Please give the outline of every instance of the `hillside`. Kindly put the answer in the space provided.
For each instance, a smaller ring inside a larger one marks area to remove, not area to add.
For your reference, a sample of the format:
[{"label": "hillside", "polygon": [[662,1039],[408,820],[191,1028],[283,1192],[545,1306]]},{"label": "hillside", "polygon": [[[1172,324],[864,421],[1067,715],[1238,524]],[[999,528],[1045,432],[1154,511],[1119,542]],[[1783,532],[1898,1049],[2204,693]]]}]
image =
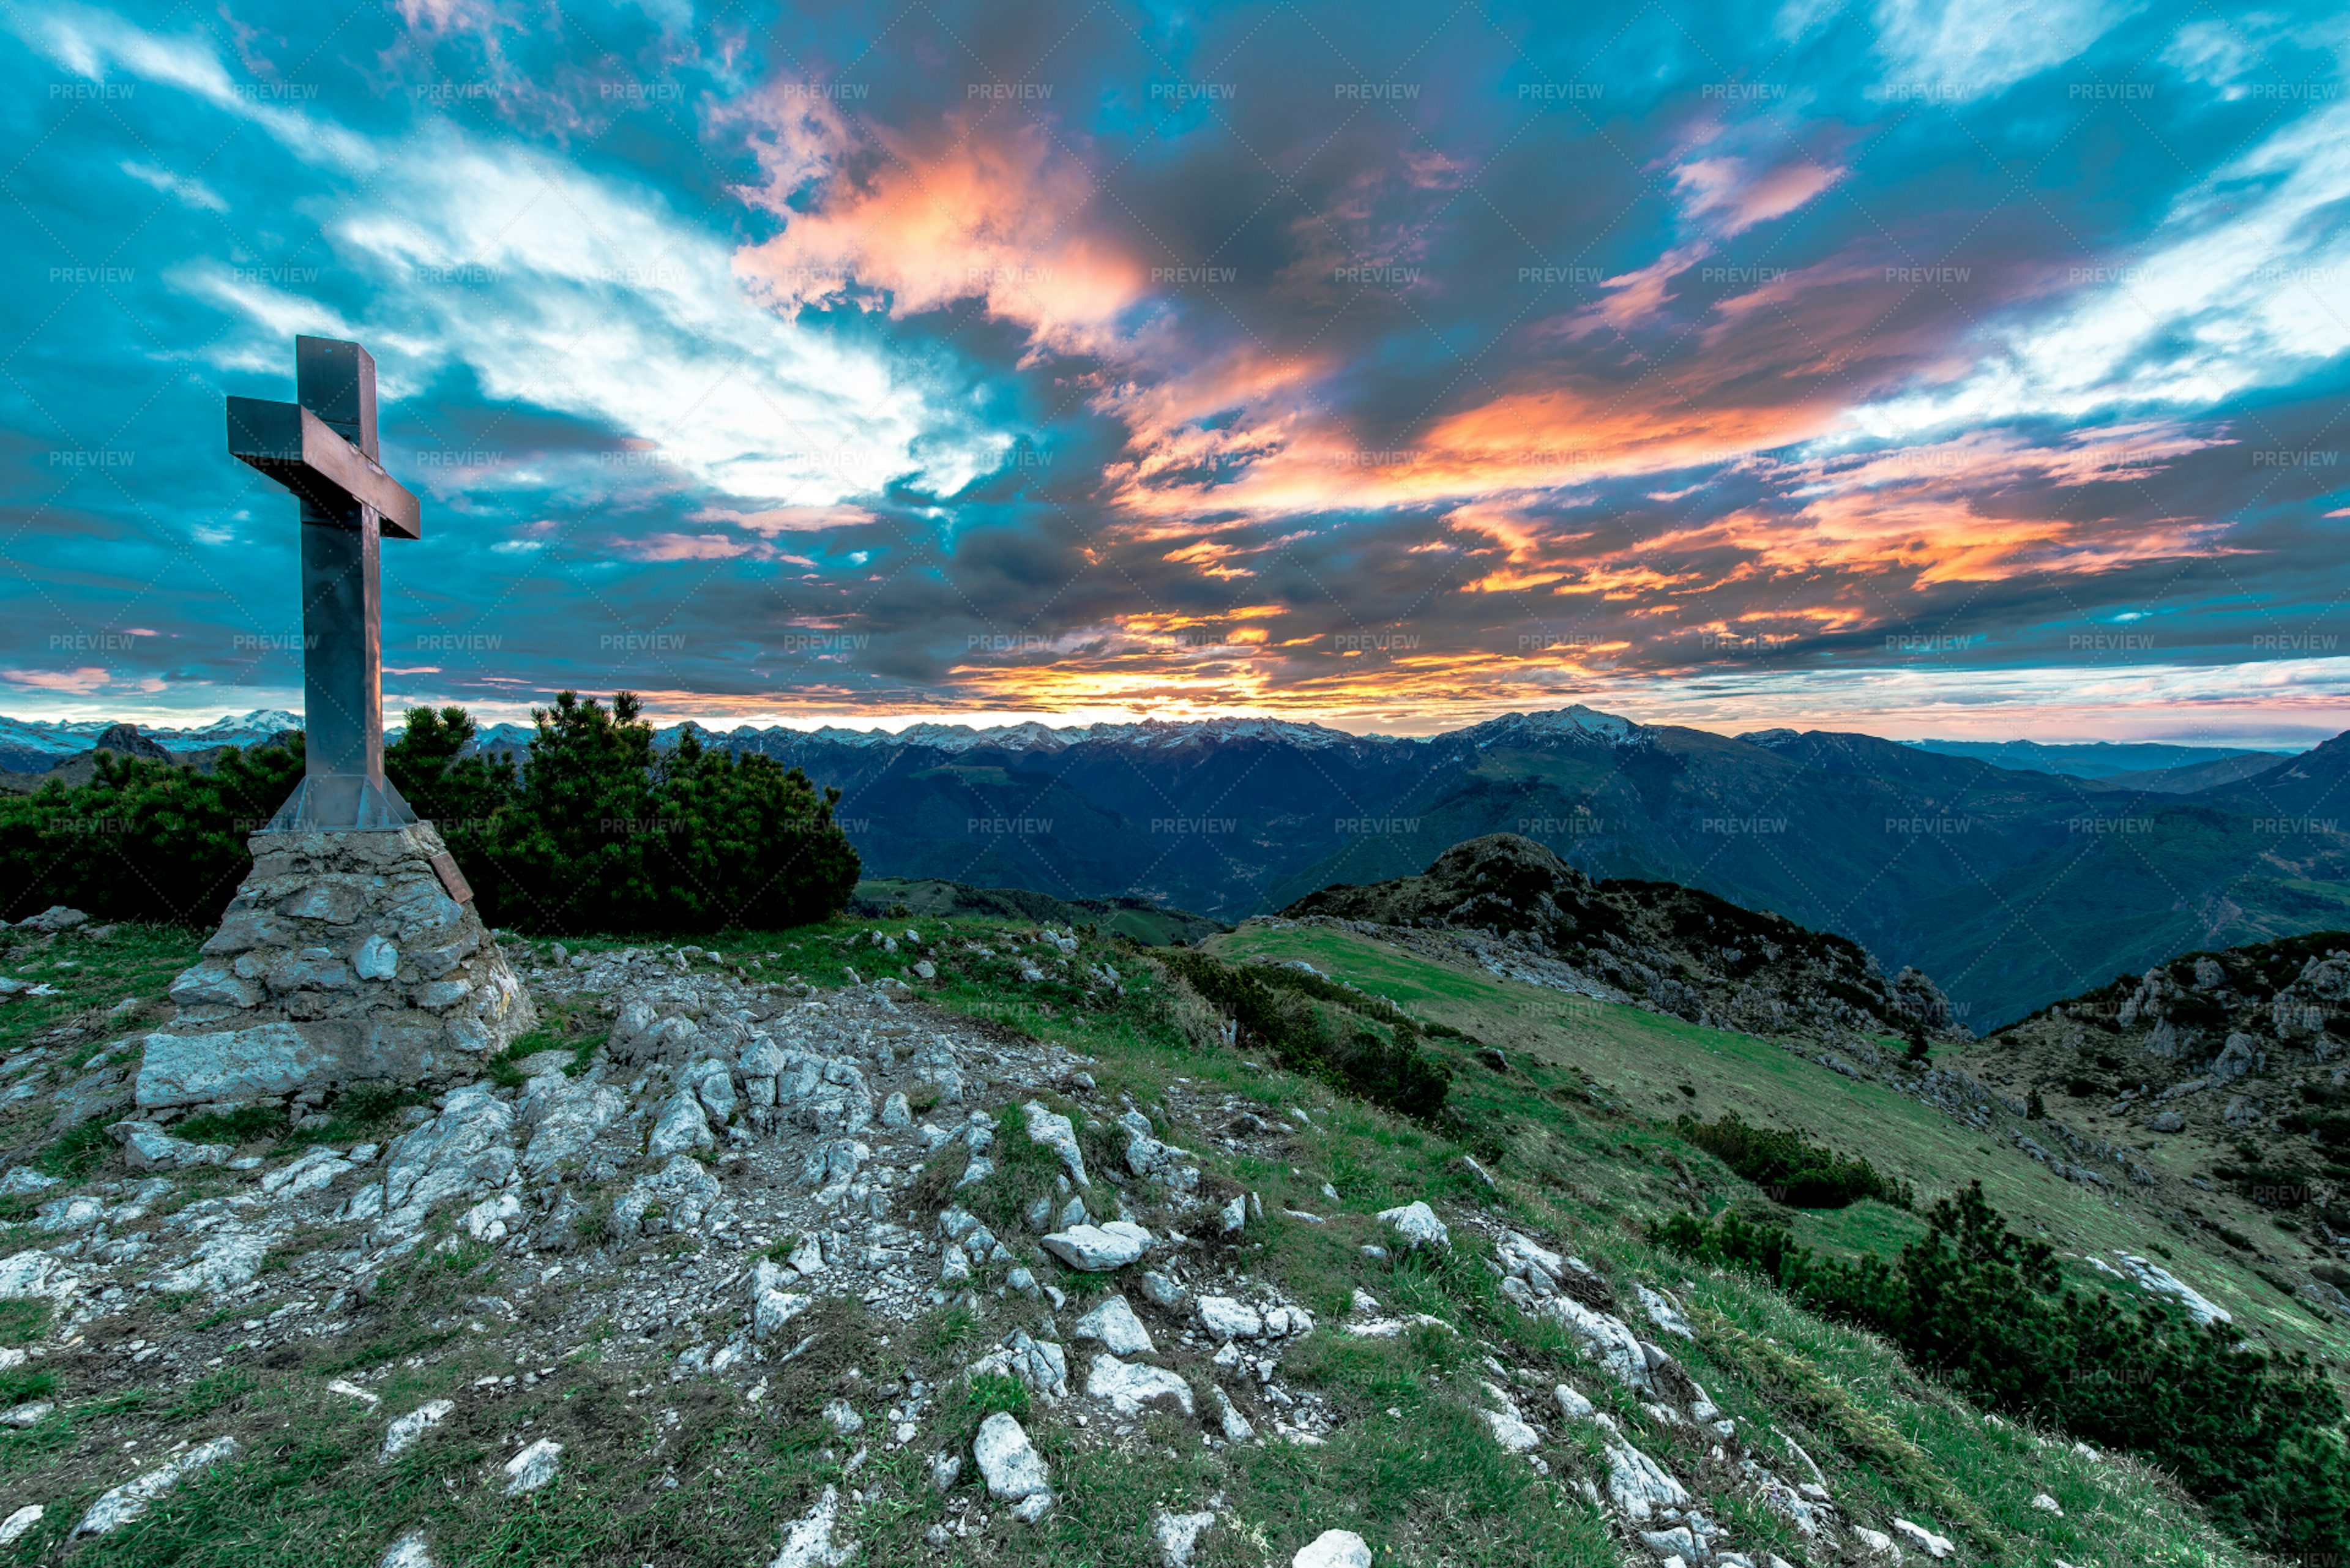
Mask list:
[{"label": "hillside", "polygon": [[[11,1342],[0,1484],[15,1557],[74,1562],[335,1565],[506,1561],[607,1564],[1068,1563],[1259,1568],[1343,1531],[1400,1564],[1846,1563],[1947,1551],[1955,1563],[2251,1563],[2138,1461],[1981,1415],[1869,1337],[1821,1322],[1741,1272],[1694,1271],[1645,1237],[1670,1211],[1762,1198],[1671,1130],[1672,1113],[1814,1106],[1815,1127],[1925,1183],[1984,1173],[2007,1210],[2085,1248],[2159,1244],[2163,1237],[1913,1095],[1760,1040],[1435,961],[1332,923],[1255,922],[1181,960],[1284,995],[1274,1035],[1232,1040],[1188,984],[1133,947],[1031,924],[974,918],[828,924],[703,947],[509,945],[546,1023],[474,1085],[262,1107],[106,1137],[188,938],[139,928],[13,935],[7,971],[41,988],[0,1006],[0,1142],[14,1148],[0,1319]],[[1432,1118],[1382,1112],[1300,1057],[1305,1029],[1334,1048],[1367,1031],[1433,1059],[1451,1077],[1449,1104]],[[2326,1332],[2222,1264],[2177,1263],[2262,1340]],[[1796,1220],[1809,1234],[1879,1244],[1911,1217],[1871,1203]]]},{"label": "hillside", "polygon": [[2350,1207],[2344,1191],[2350,1176],[2350,1064],[2343,1056],[2350,1031],[2350,932],[2332,931],[2226,950],[2189,953],[2044,1009],[1977,1044],[1965,1054],[1969,1066],[1988,1080],[2038,1092],[2054,1127],[2076,1126],[2087,1136],[2159,1149],[2196,1190],[2176,1194],[2174,1221],[2265,1266],[2291,1271],[2294,1288],[2334,1313],[2350,1316]]},{"label": "hillside", "polygon": [[1491,972],[1617,1002],[1634,1002],[1707,1027],[1809,1038],[1873,1054],[1876,1035],[1950,1031],[1949,1003],[1927,976],[1911,969],[1888,981],[1871,956],[1851,942],[1672,884],[1615,880],[1596,883],[1530,838],[1503,834],[1471,840],[1450,848],[1421,875],[1367,887],[1335,886],[1302,898],[1281,912],[1287,919],[1332,919],[1418,950],[1452,949]]}]

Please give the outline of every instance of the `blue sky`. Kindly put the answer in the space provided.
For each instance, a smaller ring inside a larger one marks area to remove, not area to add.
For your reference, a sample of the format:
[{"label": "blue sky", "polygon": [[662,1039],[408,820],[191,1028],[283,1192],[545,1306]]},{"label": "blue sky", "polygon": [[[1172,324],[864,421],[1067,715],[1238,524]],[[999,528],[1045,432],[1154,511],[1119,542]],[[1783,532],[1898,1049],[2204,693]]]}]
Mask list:
[{"label": "blue sky", "polygon": [[452,701],[509,718],[559,689],[641,691],[660,714],[803,722],[1272,713],[1413,732],[1565,702],[1725,730],[1789,724],[1924,734],[2293,742],[2350,728],[2344,349],[2350,345],[2350,18],[2338,8],[1879,4],[1150,7],[1060,4],[766,9],[411,0],[390,8],[16,6],[0,18],[12,236],[0,304],[0,712],[183,722],[299,701],[294,504],[224,454],[224,395],[290,396],[294,334],[358,337],[380,362],[386,463],[425,499],[425,539],[387,545],[386,705]]}]

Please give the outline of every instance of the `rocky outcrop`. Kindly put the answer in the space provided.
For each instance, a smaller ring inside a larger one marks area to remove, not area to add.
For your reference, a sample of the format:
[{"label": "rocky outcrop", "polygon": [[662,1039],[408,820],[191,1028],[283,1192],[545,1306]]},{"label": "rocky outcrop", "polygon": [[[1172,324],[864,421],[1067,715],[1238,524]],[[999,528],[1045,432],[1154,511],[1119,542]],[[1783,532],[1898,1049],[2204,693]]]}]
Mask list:
[{"label": "rocky outcrop", "polygon": [[472,906],[470,893],[433,826],[422,822],[393,830],[254,835],[254,866],[196,964],[176,978],[169,993],[179,1012],[146,1038],[136,1103],[149,1112],[328,1094],[362,1083],[431,1085],[464,1081],[536,1020],[533,1003]]},{"label": "rocky outcrop", "polygon": [[1888,979],[1872,956],[1854,942],[1677,884],[1632,880],[1595,881],[1531,838],[1500,833],[1456,844],[1419,876],[1367,886],[1336,885],[1301,898],[1280,912],[1283,919],[1332,919],[1454,962],[1463,958],[1498,976],[1614,1002],[1638,1003],[1703,1025],[1768,1036],[1798,1036],[1842,1045],[1888,1033],[1968,1038],[1934,981],[1912,967]]}]

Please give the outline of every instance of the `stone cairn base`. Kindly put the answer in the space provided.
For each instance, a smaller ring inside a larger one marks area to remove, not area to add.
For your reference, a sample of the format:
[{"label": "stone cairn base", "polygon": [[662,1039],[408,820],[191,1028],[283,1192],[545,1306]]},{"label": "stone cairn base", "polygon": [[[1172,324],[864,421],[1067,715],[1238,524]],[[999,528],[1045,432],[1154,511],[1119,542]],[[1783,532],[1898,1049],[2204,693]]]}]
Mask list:
[{"label": "stone cairn base", "polygon": [[368,1083],[434,1087],[477,1077],[486,1061],[536,1023],[530,999],[473,909],[470,890],[433,826],[423,822],[390,829],[256,834],[248,840],[255,865],[197,963],[176,978],[169,995],[180,1010],[169,1024],[148,1036],[135,1096],[142,1115],[287,1099],[316,1108],[339,1090]]}]

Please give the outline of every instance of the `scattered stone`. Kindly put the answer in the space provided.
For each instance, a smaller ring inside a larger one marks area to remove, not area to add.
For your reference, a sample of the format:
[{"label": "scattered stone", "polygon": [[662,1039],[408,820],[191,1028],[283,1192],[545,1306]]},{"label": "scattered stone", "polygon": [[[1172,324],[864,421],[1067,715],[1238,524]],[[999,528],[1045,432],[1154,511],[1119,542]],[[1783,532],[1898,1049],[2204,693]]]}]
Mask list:
[{"label": "scattered stone", "polygon": [[552,1483],[557,1478],[563,1445],[551,1439],[543,1438],[533,1442],[511,1458],[503,1468],[507,1478],[504,1494],[512,1497],[539,1490]]},{"label": "scattered stone", "polygon": [[942,1493],[950,1490],[960,1478],[963,1461],[961,1456],[943,1450],[933,1452],[928,1463],[929,1473],[934,1489]]},{"label": "scattered stone", "polygon": [[1238,1443],[1252,1441],[1256,1436],[1253,1427],[1239,1410],[1221,1386],[1211,1384],[1211,1390],[1218,1409],[1221,1430],[1228,1442]]},{"label": "scattered stone", "polygon": [[1243,1228],[1247,1214],[1246,1195],[1235,1195],[1233,1199],[1222,1209],[1220,1215],[1222,1233],[1228,1235],[1239,1233]]},{"label": "scattered stone", "polygon": [[845,1398],[836,1397],[823,1407],[821,1417],[836,1432],[845,1437],[861,1431],[866,1424],[862,1416]]},{"label": "scattered stone", "polygon": [[1450,1250],[1449,1230],[1425,1201],[1415,1201],[1410,1204],[1381,1211],[1378,1218],[1394,1231],[1406,1249],[1423,1248]]},{"label": "scattered stone", "polygon": [[1161,1510],[1153,1520],[1153,1534],[1159,1548],[1163,1568],[1189,1568],[1199,1536],[1215,1523],[1215,1514],[1205,1511],[1175,1515]]},{"label": "scattered stone", "polygon": [[1236,1299],[1223,1296],[1205,1296],[1197,1301],[1197,1314],[1201,1325],[1211,1335],[1222,1343],[1236,1339],[1253,1339],[1263,1335],[1266,1326],[1261,1314]]},{"label": "scattered stone", "polygon": [[1956,1548],[1950,1539],[1924,1526],[1897,1516],[1892,1521],[1894,1533],[1907,1542],[1937,1560],[1947,1559],[1954,1554]]},{"label": "scattered stone", "polygon": [[1294,1554],[1291,1568],[1371,1568],[1372,1557],[1369,1548],[1359,1535],[1346,1530],[1330,1530]]},{"label": "scattered stone", "polygon": [[241,1447],[234,1437],[223,1436],[192,1449],[146,1471],[99,1497],[74,1529],[74,1536],[106,1534],[143,1516],[153,1501],[173,1489],[186,1476],[237,1455]]},{"label": "scattered stone", "polygon": [[1648,1316],[1662,1331],[1694,1342],[1696,1335],[1694,1328],[1669,1300],[1644,1284],[1636,1286],[1637,1296]]},{"label": "scattered stone", "polygon": [[1082,1225],[1043,1237],[1041,1245],[1071,1269],[1090,1272],[1107,1272],[1131,1264],[1142,1257],[1153,1241],[1149,1231],[1125,1220],[1111,1220],[1100,1225]]},{"label": "scattered stone", "polygon": [[2043,1491],[2035,1494],[2030,1501],[2030,1507],[2060,1518],[2064,1517],[2064,1511],[2057,1500]]},{"label": "scattered stone", "polygon": [[1168,1276],[1155,1270],[1142,1274],[1140,1284],[1142,1293],[1152,1303],[1164,1309],[1174,1310],[1180,1307],[1186,1295],[1183,1287]]},{"label": "scattered stone", "polygon": [[1122,1295],[1111,1295],[1078,1320],[1073,1331],[1076,1339],[1097,1341],[1113,1355],[1125,1356],[1156,1353],[1155,1345],[1148,1331]]},{"label": "scattered stone", "polygon": [[843,1568],[857,1553],[854,1545],[836,1544],[832,1539],[837,1520],[839,1502],[837,1488],[828,1484],[809,1511],[786,1529],[778,1554],[772,1561],[768,1568]]},{"label": "scattered stone", "polygon": [[152,1121],[134,1120],[116,1122],[107,1129],[121,1146],[126,1163],[134,1170],[172,1169],[225,1163],[236,1151],[228,1145],[194,1143],[172,1136]]},{"label": "scattered stone", "polygon": [[1119,1415],[1129,1417],[1138,1415],[1145,1405],[1162,1399],[1172,1399],[1188,1417],[1195,1414],[1194,1398],[1187,1381],[1173,1372],[1144,1364],[1129,1364],[1106,1353],[1095,1356],[1087,1380],[1087,1396],[1108,1402]]},{"label": "scattered stone", "polygon": [[36,1425],[57,1408],[55,1401],[34,1401],[17,1405],[0,1413],[0,1424],[17,1428],[26,1428]]},{"label": "scattered stone", "polygon": [[973,1458],[987,1483],[990,1496],[1015,1504],[1013,1512],[1025,1522],[1033,1522],[1051,1507],[1052,1498],[1046,1467],[1018,1421],[1004,1412],[991,1414],[982,1425],[974,1441]]},{"label": "scattered stone", "polygon": [[1070,1118],[1051,1111],[1038,1101],[1030,1100],[1022,1106],[1027,1133],[1032,1141],[1049,1148],[1060,1158],[1072,1180],[1081,1189],[1089,1188],[1090,1184]]},{"label": "scattered stone", "polygon": [[445,1398],[431,1401],[390,1424],[380,1455],[380,1462],[388,1462],[416,1442],[427,1430],[442,1422],[454,1408],[453,1402]]},{"label": "scattered stone", "polygon": [[381,1559],[379,1568],[437,1568],[437,1564],[430,1551],[428,1540],[421,1530],[412,1530],[397,1538]]},{"label": "scattered stone", "polygon": [[42,1505],[33,1504],[21,1507],[8,1515],[5,1521],[0,1521],[0,1546],[11,1545],[25,1535],[45,1517],[46,1510]]}]

